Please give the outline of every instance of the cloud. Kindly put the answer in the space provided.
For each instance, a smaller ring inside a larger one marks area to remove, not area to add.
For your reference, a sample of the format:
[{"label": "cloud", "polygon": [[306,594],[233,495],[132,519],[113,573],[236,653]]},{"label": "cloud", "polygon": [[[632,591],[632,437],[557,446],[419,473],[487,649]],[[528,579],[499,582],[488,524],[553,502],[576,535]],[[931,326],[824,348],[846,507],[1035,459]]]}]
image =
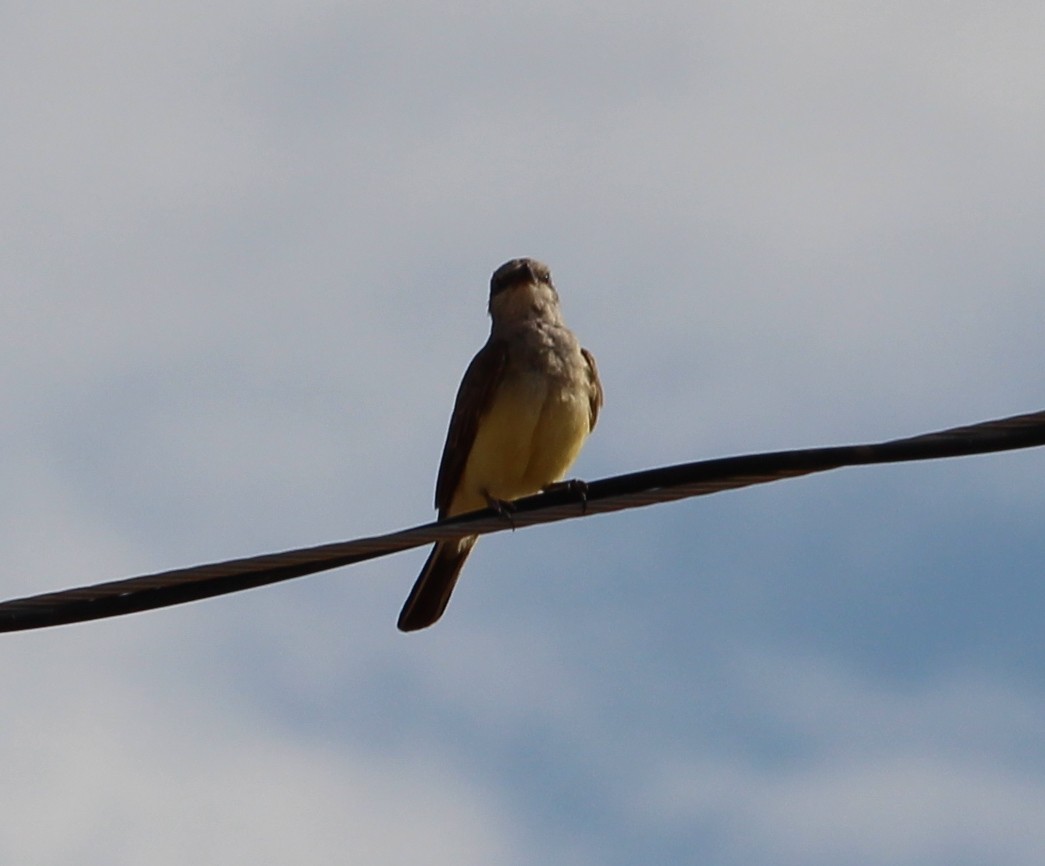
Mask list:
[{"label": "cloud", "polygon": [[727,863],[770,858],[783,863],[912,863],[999,862],[1025,865],[1039,861],[1045,848],[1039,818],[1045,807],[1045,785],[1023,756],[1033,750],[1041,696],[1017,686],[1006,687],[969,674],[957,674],[922,691],[871,683],[812,658],[752,658],[745,684],[758,694],[751,707],[762,716],[755,724],[783,735],[792,746],[773,761],[753,763],[750,756],[712,750],[691,757],[667,756],[642,794],[642,809],[653,820],[663,820],[676,832],[691,836],[704,827]]},{"label": "cloud", "polygon": [[[542,5],[269,3],[143,7],[32,6],[8,16],[0,40],[3,110],[0,291],[0,583],[7,596],[389,529],[429,518],[437,462],[458,377],[485,337],[488,274],[505,258],[530,253],[551,262],[568,319],[599,359],[608,403],[576,470],[585,477],[719,454],[897,436],[1040,408],[1042,352],[1042,7],[799,5]],[[433,633],[401,639],[393,620],[423,553],[180,609],[5,639],[2,764],[9,769],[0,850],[15,862],[329,859],[600,862],[1040,862],[1043,780],[1036,743],[1040,704],[1040,453],[837,475],[483,540],[446,621]]]},{"label": "cloud", "polygon": [[362,751],[346,752],[341,744],[292,736],[258,718],[231,715],[223,704],[201,705],[189,691],[141,678],[121,664],[116,646],[100,655],[89,640],[85,659],[66,658],[37,641],[46,658],[30,674],[4,676],[8,707],[18,703],[33,714],[5,712],[5,732],[19,748],[8,751],[0,849],[11,862],[183,863],[187,857],[235,863],[321,862],[347,858],[385,864],[415,862],[420,850],[431,863],[512,861],[512,822],[504,809],[464,774],[424,752],[383,757]]}]

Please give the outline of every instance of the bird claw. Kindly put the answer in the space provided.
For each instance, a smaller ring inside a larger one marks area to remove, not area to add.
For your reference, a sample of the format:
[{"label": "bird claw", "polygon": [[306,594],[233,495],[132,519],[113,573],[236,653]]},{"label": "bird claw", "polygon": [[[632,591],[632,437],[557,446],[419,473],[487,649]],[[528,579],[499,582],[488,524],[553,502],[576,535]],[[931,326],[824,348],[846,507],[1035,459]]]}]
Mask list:
[{"label": "bird claw", "polygon": [[512,515],[515,510],[514,506],[510,501],[498,499],[484,491],[484,497],[489,508],[494,511],[511,525],[513,532],[515,529],[515,522]]},{"label": "bird claw", "polygon": [[565,490],[574,495],[580,501],[582,514],[587,514],[588,492],[588,485],[586,481],[574,478],[556,482],[541,489],[543,493],[550,493]]}]

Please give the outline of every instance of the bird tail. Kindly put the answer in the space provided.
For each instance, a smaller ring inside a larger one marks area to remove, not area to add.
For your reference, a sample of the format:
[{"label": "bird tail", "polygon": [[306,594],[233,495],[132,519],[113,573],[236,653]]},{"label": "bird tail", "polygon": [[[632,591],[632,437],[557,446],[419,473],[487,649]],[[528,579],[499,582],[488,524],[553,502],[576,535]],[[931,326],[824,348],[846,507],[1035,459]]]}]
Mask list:
[{"label": "bird tail", "polygon": [[468,536],[458,539],[435,544],[400,614],[398,621],[399,630],[406,632],[422,629],[435,623],[443,614],[456,583],[462,567],[477,540],[477,536]]}]

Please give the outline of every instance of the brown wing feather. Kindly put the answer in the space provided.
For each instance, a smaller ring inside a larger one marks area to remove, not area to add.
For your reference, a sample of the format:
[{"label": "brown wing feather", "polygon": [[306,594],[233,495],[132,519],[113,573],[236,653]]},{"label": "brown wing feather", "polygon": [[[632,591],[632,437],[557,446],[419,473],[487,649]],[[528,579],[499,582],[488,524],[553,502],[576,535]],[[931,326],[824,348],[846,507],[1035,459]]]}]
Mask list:
[{"label": "brown wing feather", "polygon": [[603,404],[604,394],[593,354],[585,348],[581,348],[581,352],[587,363],[591,390],[589,398],[589,432],[595,428],[600,410]]},{"label": "brown wing feather", "polygon": [[507,347],[504,341],[491,338],[474,357],[467,368],[457,394],[437,477],[435,502],[440,518],[445,517],[459,483],[475,438],[480,418],[486,413],[507,361]]}]

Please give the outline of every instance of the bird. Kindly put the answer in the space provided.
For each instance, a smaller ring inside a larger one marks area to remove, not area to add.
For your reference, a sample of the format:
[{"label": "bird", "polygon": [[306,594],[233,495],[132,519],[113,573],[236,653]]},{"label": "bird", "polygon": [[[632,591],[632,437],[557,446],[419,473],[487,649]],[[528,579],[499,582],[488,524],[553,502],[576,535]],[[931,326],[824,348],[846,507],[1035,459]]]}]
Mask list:
[{"label": "bird", "polygon": [[[596,423],[605,397],[593,354],[582,346],[563,320],[558,297],[548,266],[532,258],[516,258],[498,267],[491,276],[488,307],[491,323],[490,337],[468,365],[458,390],[437,475],[435,503],[440,520],[486,507],[508,514],[512,500],[539,492],[563,480]],[[464,564],[478,538],[472,535],[435,543],[399,615],[398,629],[407,633],[435,624],[444,612]]]}]

